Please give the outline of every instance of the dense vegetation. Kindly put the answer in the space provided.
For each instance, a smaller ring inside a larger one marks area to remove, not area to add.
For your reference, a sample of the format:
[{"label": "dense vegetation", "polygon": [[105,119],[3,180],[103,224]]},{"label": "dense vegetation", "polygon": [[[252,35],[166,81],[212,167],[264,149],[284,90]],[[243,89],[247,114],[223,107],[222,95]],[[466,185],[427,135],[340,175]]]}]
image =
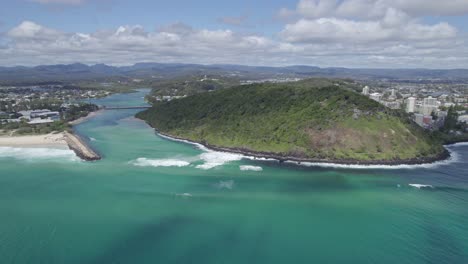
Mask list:
[{"label": "dense vegetation", "polygon": [[154,80],[149,84],[152,88],[151,94],[146,97],[149,102],[156,102],[156,98],[163,96],[181,96],[199,94],[197,93],[211,92],[217,90],[234,86],[239,84],[239,80],[234,78],[229,78],[218,76],[193,76],[189,77],[183,77],[170,79],[158,80]]},{"label": "dense vegetation", "polygon": [[220,147],[234,148],[240,150],[271,153],[277,155],[308,159],[360,161],[395,160],[435,157],[443,152],[443,148],[439,141],[431,137],[409,119],[405,113],[389,109],[372,100],[355,92],[354,84],[348,81],[340,80],[313,79],[294,83],[280,84],[258,84],[231,88],[192,96],[164,103],[155,104],[153,108],[139,114],[138,116],[163,133]]}]

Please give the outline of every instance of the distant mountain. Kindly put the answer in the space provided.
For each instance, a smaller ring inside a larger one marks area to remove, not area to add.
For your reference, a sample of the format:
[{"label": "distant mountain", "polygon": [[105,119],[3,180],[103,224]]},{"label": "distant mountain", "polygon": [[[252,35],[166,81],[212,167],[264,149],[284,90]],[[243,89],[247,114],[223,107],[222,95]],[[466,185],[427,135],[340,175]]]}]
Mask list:
[{"label": "distant mountain", "polygon": [[188,75],[195,75],[212,74],[236,76],[242,79],[254,79],[288,77],[322,77],[364,79],[394,79],[401,80],[438,79],[447,81],[454,80],[468,80],[468,69],[441,70],[423,69],[359,69],[337,68],[322,68],[311,66],[295,65],[297,66],[277,67],[233,65],[218,64],[214,65],[185,64],[175,63],[138,63],[132,66],[115,67],[103,64],[89,65],[76,63],[72,64],[44,65],[33,67],[0,67],[0,83],[28,83],[54,81],[100,80],[112,78],[129,78],[174,77]]},{"label": "distant mountain", "polygon": [[140,113],[136,116],[145,120],[159,131],[170,136],[196,141],[218,150],[238,152],[250,155],[290,160],[347,163],[391,164],[427,162],[446,157],[446,153],[440,142],[432,138],[421,128],[411,121],[405,113],[389,109],[375,101],[354,91],[354,84],[350,82],[330,79],[309,79],[304,81],[280,84],[269,83],[240,86],[192,96],[163,103],[157,103],[149,110]]}]

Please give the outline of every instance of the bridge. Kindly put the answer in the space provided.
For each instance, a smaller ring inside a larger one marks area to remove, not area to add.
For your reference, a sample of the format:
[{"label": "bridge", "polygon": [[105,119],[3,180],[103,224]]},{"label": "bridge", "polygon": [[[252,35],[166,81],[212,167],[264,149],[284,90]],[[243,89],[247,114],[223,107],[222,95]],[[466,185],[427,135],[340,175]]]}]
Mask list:
[{"label": "bridge", "polygon": [[135,109],[148,109],[152,107],[150,106],[126,106],[116,107],[112,107],[100,106],[100,109],[105,110],[118,110]]}]

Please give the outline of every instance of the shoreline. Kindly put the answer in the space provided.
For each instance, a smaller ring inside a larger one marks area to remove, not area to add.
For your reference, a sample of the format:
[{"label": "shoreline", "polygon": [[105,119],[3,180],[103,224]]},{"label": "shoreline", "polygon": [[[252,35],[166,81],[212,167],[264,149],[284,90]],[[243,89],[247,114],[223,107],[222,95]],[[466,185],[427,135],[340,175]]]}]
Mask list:
[{"label": "shoreline", "polygon": [[77,125],[82,123],[102,113],[102,111],[104,110],[100,109],[99,110],[91,112],[86,116],[85,117],[81,117],[75,120],[69,122],[67,123],[73,126],[73,125]]},{"label": "shoreline", "polygon": [[7,147],[30,148],[39,148],[44,147],[59,148],[61,149],[69,147],[65,139],[65,132],[60,132],[58,133],[54,133],[39,135],[10,136],[0,136],[0,147]]},{"label": "shoreline", "polygon": [[[163,133],[155,129],[156,134],[168,139],[193,144],[204,147],[209,150],[216,151],[239,154],[250,157],[254,160],[275,160],[281,163],[292,163],[300,165],[303,163],[314,163],[328,165],[330,164],[334,165],[378,166],[391,166],[414,165],[428,165],[433,163],[447,160],[452,157],[449,150],[445,146],[456,144],[457,143],[450,144],[444,144],[444,150],[441,154],[433,157],[421,158],[416,158],[404,160],[383,160],[367,161],[345,160],[321,159],[307,159],[281,155],[265,152],[257,152],[236,148],[231,148],[219,147],[200,142],[193,141]],[[461,143],[463,142],[456,142]]]},{"label": "shoreline", "polygon": [[[0,147],[34,148],[44,148],[67,149],[72,150],[76,156],[85,161],[95,161],[103,159],[85,140],[72,130],[71,132],[64,131],[62,132],[55,132],[48,134],[17,136],[0,136]],[[102,109],[92,112],[91,111],[88,115],[69,122],[67,123],[72,126],[80,124],[102,113]]]},{"label": "shoreline", "polygon": [[57,132],[59,133],[54,133],[39,135],[11,136],[0,136],[0,147],[25,148],[40,148],[63,149],[68,149],[73,151],[77,157],[85,161],[93,161],[100,160],[101,156],[90,147],[81,137],[74,133],[66,132]]}]

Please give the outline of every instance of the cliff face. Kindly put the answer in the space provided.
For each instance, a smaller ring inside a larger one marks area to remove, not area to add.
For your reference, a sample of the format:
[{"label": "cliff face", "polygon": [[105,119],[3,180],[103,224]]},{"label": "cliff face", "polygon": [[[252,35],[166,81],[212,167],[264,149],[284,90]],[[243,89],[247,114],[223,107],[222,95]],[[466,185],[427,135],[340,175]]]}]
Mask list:
[{"label": "cliff face", "polygon": [[430,138],[425,132],[410,121],[404,113],[388,109],[378,103],[351,90],[353,83],[335,80],[314,79],[295,83],[279,84],[259,84],[237,87],[193,96],[156,105],[138,116],[163,133],[177,137],[204,143],[211,146],[294,158],[305,160],[360,162],[397,161],[431,160],[444,155],[444,149],[439,142]]}]

